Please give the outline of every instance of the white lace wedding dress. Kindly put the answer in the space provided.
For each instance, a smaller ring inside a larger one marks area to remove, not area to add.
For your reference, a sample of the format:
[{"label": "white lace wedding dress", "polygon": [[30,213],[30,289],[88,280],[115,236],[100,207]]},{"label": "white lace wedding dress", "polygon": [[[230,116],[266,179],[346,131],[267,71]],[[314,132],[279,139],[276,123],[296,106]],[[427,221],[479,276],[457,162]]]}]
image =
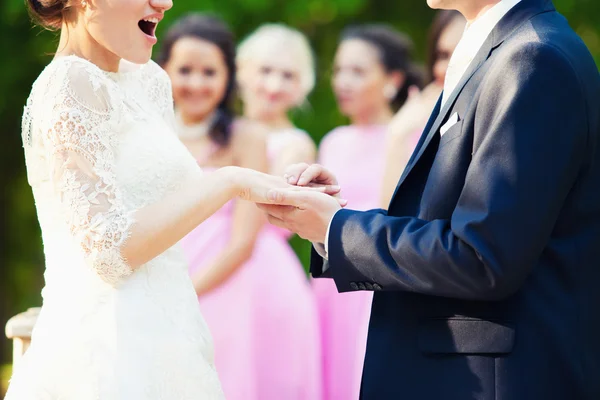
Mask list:
[{"label": "white lace wedding dress", "polygon": [[23,138],[29,183],[32,187],[42,232],[46,265],[43,307],[34,331],[31,347],[16,367],[6,400],[221,400],[223,396],[213,363],[212,340],[200,312],[184,259],[177,245],[135,271],[131,270],[119,251],[135,222],[135,211],[160,200],[180,187],[190,173],[198,172],[196,162],[178,140],[172,129],[173,114],[170,82],[162,69],[152,62],[142,66],[129,65],[129,71],[109,73],[80,58],[70,56],[57,58],[49,64],[34,84],[23,118]]}]

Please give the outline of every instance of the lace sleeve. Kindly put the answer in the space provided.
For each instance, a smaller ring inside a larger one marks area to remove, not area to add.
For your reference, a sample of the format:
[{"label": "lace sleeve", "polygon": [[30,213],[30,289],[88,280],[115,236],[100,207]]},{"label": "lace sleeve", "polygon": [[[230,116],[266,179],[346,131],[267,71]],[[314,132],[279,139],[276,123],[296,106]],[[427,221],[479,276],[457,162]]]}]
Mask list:
[{"label": "lace sleeve", "polygon": [[73,64],[69,67],[64,80],[52,102],[53,106],[41,128],[49,158],[50,176],[63,218],[77,244],[83,252],[87,263],[108,284],[115,285],[133,272],[123,257],[120,250],[128,236],[133,220],[132,213],[126,210],[115,178],[116,122],[119,107],[114,106],[106,82],[108,78],[99,71],[89,71],[90,66]]}]

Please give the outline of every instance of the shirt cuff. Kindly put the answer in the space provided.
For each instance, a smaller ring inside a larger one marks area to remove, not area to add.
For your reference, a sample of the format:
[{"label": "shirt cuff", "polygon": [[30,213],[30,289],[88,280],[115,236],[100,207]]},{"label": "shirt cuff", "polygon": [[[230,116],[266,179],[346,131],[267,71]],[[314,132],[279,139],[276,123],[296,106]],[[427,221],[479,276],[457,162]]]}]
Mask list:
[{"label": "shirt cuff", "polygon": [[[325,243],[313,243],[313,246],[318,254],[326,260],[328,260],[329,237],[329,234],[331,227],[334,216],[335,218],[335,213],[330,220],[328,226],[325,239]],[[323,272],[324,272],[328,269],[328,264],[326,264],[325,266],[324,264]]]},{"label": "shirt cuff", "polygon": [[313,246],[315,250],[323,259],[327,260],[328,258],[327,252],[325,247],[323,243],[313,243]]}]

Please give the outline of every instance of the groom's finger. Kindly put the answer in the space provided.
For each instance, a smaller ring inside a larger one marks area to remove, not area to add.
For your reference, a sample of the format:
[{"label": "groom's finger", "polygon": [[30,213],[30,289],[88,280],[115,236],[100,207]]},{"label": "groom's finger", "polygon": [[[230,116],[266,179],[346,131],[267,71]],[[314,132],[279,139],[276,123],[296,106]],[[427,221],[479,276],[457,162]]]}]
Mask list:
[{"label": "groom's finger", "polygon": [[302,174],[310,165],[306,163],[297,163],[299,164],[294,164],[286,168],[284,176],[288,184],[292,185],[296,185],[299,178]]},{"label": "groom's finger", "polygon": [[326,184],[333,184],[333,182],[328,171],[324,169],[325,168],[318,164],[312,164],[307,168],[303,171],[297,182],[297,186],[304,186],[312,182]]},{"label": "groom's finger", "polygon": [[267,219],[270,224],[281,228],[288,229],[288,228],[283,220],[279,219],[276,217],[272,215],[267,215]]},{"label": "groom's finger", "polygon": [[278,205],[274,204],[257,204],[257,207],[268,214],[268,216],[272,216],[282,221],[290,211],[294,209],[294,207]]}]

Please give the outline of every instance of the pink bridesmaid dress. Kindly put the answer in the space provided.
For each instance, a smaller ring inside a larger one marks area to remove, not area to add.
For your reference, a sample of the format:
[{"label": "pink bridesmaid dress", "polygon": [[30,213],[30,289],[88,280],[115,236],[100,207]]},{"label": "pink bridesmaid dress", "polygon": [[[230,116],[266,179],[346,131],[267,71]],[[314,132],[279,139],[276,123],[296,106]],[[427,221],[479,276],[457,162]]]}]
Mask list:
[{"label": "pink bridesmaid dress", "polygon": [[[215,351],[215,362],[226,398],[230,400],[295,400],[320,400],[321,376],[318,318],[315,301],[305,273],[295,253],[287,241],[290,235],[287,231],[266,224],[257,237],[252,257],[227,281],[218,288],[199,298],[200,308],[212,334]],[[234,202],[230,202],[185,237],[181,242],[189,263],[190,274],[195,274],[207,265],[225,249],[231,232],[233,218]],[[279,134],[268,142],[271,157],[279,151]],[[209,168],[203,167],[204,172],[211,172]]]},{"label": "pink bridesmaid dress", "polygon": [[[247,264],[240,267],[233,276],[216,289],[198,298],[201,311],[213,338],[215,355],[215,363],[226,399],[231,400],[259,400],[254,355],[252,329],[255,310],[252,302],[254,278],[253,273]],[[190,275],[194,275],[210,264],[226,247],[231,234],[234,204],[232,200],[183,238],[181,243],[188,262]],[[212,169],[204,167],[205,173],[210,173]],[[259,254],[258,245],[255,254]]]},{"label": "pink bridesmaid dress", "polygon": [[[288,242],[291,232],[267,224],[262,231],[258,241],[261,246],[256,248],[257,257],[252,260],[254,275],[254,300],[256,308],[254,318],[254,331],[257,355],[256,360],[256,372],[258,376],[259,400],[321,400],[321,382],[320,347],[317,308],[310,284],[299,260]],[[296,129],[270,134],[267,145],[269,158],[272,162],[287,143],[287,139],[296,135],[308,135],[303,131]]]},{"label": "pink bridesmaid dress", "polygon": [[[322,348],[323,400],[357,400],[359,395],[373,292],[362,291],[339,294],[332,279],[313,279],[312,283],[319,310]],[[348,200],[347,208],[361,210],[380,208],[379,200],[385,164],[385,146],[386,126],[348,126],[336,128],[324,137],[319,148],[319,162],[335,174],[342,189],[342,197]]]}]

